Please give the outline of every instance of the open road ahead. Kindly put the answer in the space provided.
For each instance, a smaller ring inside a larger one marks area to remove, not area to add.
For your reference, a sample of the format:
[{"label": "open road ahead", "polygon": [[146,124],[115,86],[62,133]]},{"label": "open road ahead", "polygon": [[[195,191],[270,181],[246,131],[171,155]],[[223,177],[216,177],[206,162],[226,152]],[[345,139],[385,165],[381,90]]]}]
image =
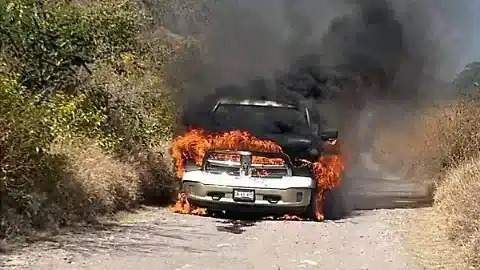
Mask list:
[{"label": "open road ahead", "polygon": [[138,214],[124,216],[118,223],[62,233],[50,239],[46,239],[29,245],[0,258],[6,269],[165,269],[312,269],[418,269],[406,251],[401,231],[401,223],[416,210],[397,209],[389,210],[357,211],[350,217],[342,220],[319,223],[303,221],[280,221],[266,220],[257,222],[173,214],[168,209],[150,208]]}]

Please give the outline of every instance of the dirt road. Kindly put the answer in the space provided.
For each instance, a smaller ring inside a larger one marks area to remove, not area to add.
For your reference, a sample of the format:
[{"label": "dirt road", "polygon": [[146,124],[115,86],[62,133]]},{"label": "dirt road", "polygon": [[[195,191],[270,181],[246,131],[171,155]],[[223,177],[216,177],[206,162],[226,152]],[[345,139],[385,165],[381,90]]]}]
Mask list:
[{"label": "dirt road", "polygon": [[[320,223],[301,221],[243,221],[173,214],[168,209],[151,208],[136,214],[125,215],[118,222],[90,228],[85,228],[63,232],[52,238],[44,239],[17,250],[6,256],[0,255],[0,264],[9,269],[138,269],[172,270],[177,269],[335,269],[418,269],[405,248],[403,223],[418,213],[418,209],[403,209],[356,211],[350,217],[335,221],[327,221]],[[426,193],[417,187],[403,181],[378,173],[372,165],[365,161],[361,168],[367,167],[372,173],[359,178],[359,171],[366,173],[364,169],[354,169],[355,181],[345,181],[342,186],[350,205],[343,205],[350,209],[386,208],[417,205]]]},{"label": "dirt road", "polygon": [[73,232],[64,232],[53,238],[40,241],[0,258],[3,262],[5,268],[12,269],[166,269],[300,269],[416,269],[403,247],[399,224],[404,218],[416,210],[383,210],[355,212],[353,216],[339,221],[327,221],[322,223],[291,221],[269,221],[251,222],[172,214],[166,209],[150,209],[139,214],[123,217],[121,222]]}]

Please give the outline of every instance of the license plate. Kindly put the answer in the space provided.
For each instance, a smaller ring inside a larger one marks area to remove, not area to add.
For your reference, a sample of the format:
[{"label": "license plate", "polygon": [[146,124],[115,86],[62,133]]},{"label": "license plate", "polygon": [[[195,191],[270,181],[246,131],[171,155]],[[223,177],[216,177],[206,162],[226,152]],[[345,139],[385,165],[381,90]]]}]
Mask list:
[{"label": "license plate", "polygon": [[236,201],[246,201],[251,202],[255,201],[255,191],[253,190],[240,190],[237,189],[233,190],[233,199]]}]

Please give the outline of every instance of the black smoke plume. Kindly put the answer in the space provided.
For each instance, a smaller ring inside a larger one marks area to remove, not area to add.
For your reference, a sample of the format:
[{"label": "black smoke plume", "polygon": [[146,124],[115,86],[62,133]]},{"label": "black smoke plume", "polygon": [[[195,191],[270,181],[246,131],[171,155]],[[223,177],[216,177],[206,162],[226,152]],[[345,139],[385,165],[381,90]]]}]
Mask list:
[{"label": "black smoke plume", "polygon": [[[261,99],[272,99],[313,105],[327,118],[332,118],[319,104],[334,103],[338,106],[362,109],[368,100],[416,100],[418,87],[424,75],[426,51],[422,51],[405,41],[405,29],[397,18],[392,6],[384,0],[368,0],[337,4],[327,1],[316,3],[312,1],[259,1],[254,4],[217,4],[214,8],[212,23],[205,36],[208,53],[205,57],[204,74],[204,82],[191,82],[194,86],[187,90],[185,97],[186,104],[185,109],[186,122],[193,125],[203,117],[208,117],[207,113],[219,97],[227,97]],[[309,8],[318,11],[319,15],[330,13],[325,20],[316,18]],[[328,25],[327,29],[319,29],[316,24]],[[395,80],[401,77],[406,78],[401,83]],[[422,35],[422,29],[418,28],[414,30]]]},{"label": "black smoke plume", "polygon": [[200,67],[194,79],[190,80],[184,94],[183,125],[202,126],[209,117],[209,112],[220,97],[255,99],[268,99],[301,104],[313,109],[324,125],[338,128],[349,152],[348,172],[357,176],[368,170],[357,165],[359,154],[370,151],[375,125],[397,119],[429,98],[436,97],[440,88],[448,88],[438,80],[438,74],[443,71],[446,58],[441,35],[434,35],[436,25],[431,13],[443,15],[440,6],[451,5],[442,0],[417,2],[413,1],[361,0],[327,1],[300,0],[260,0],[256,1],[223,1],[209,4],[209,21],[200,33],[205,50]]}]

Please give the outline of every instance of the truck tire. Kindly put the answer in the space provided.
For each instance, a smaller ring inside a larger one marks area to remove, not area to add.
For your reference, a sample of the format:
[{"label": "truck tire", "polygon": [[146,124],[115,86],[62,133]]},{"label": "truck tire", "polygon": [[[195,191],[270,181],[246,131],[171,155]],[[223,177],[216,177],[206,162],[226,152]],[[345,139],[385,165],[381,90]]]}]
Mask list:
[{"label": "truck tire", "polygon": [[311,190],[310,202],[306,211],[304,215],[307,218],[317,222],[322,220],[318,220],[318,219],[316,215],[317,209],[317,205],[316,188],[315,188]]},{"label": "truck tire", "polygon": [[[347,203],[345,194],[346,190],[344,184],[330,190],[325,193],[325,200],[323,204],[323,209],[324,219],[329,220],[338,220],[344,218],[349,214],[350,210],[347,206]],[[316,217],[317,205],[316,187],[312,191],[310,202],[305,214],[306,217],[315,221],[321,221]]]},{"label": "truck tire", "polygon": [[331,190],[327,191],[325,195],[324,210],[325,219],[332,220],[338,220],[344,218],[346,214],[345,208],[344,206],[343,195],[341,191],[340,187],[338,187]]},{"label": "truck tire", "polygon": [[326,192],[325,196],[324,209],[324,214],[326,219],[333,220],[337,220],[345,218],[351,210],[348,204],[347,195],[347,186],[343,178],[342,183],[338,186]]}]

